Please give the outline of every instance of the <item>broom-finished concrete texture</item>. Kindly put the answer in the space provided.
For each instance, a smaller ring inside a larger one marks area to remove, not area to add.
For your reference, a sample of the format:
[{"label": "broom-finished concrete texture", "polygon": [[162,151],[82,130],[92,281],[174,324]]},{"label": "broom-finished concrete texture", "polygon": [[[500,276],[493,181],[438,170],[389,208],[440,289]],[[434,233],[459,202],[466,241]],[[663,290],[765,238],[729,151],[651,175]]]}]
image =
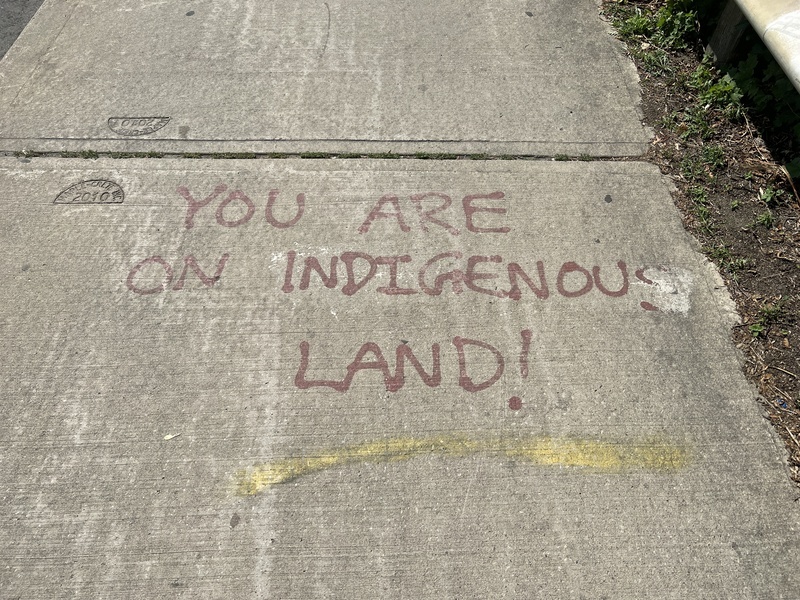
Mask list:
[{"label": "broom-finished concrete texture", "polygon": [[386,0],[338,0],[299,2],[268,0],[168,2],[131,2],[127,0],[47,0],[0,65],[0,151],[49,150],[220,152],[425,152],[612,156],[644,154],[648,139],[637,108],[639,94],[635,70],[598,16],[594,0],[544,1],[497,0],[489,2]]},{"label": "broom-finished concrete texture", "polygon": [[728,337],[734,310],[720,280],[681,227],[666,184],[653,165],[626,162],[414,161],[297,160],[247,161],[3,159],[0,164],[2,254],[0,258],[0,336],[3,340],[0,490],[5,516],[0,534],[0,588],[8,598],[796,598],[800,577],[792,559],[798,552],[796,495]]}]

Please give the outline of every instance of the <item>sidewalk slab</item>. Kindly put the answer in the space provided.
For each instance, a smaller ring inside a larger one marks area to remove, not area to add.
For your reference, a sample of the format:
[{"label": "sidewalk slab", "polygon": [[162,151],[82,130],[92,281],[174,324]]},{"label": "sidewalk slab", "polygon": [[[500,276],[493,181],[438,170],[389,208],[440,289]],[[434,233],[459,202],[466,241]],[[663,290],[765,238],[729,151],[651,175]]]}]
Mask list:
[{"label": "sidewalk slab", "polygon": [[656,166],[633,162],[262,160],[242,161],[2,159],[0,334],[7,350],[0,366],[0,494],[6,508],[0,531],[0,589],[11,598],[524,598],[791,598],[800,587],[800,575],[790,559],[799,552],[795,491],[728,337],[735,313],[721,281],[684,231]]},{"label": "sidewalk slab", "polygon": [[404,153],[427,152],[545,155],[559,154],[605,156],[642,155],[649,139],[641,123],[636,71],[600,19],[595,0],[524,2],[506,0],[468,5],[454,0],[426,3],[398,0],[319,1],[296,3],[251,0],[229,3],[200,0],[190,3],[73,0],[47,0],[0,65],[0,150],[175,152],[309,152]]}]

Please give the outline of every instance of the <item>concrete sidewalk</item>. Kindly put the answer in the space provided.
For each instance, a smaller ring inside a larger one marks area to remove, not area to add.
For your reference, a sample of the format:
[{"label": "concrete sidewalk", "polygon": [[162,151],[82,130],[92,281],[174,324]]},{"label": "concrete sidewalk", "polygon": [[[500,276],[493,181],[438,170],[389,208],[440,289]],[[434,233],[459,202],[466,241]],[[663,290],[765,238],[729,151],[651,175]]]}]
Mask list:
[{"label": "concrete sidewalk", "polygon": [[424,3],[409,1],[337,0],[296,3],[242,1],[148,2],[72,0],[46,2],[4,60],[0,89],[0,149],[193,152],[441,152],[550,155],[558,153],[606,156],[643,154],[648,140],[639,121],[635,71],[601,22],[593,2],[575,2],[566,9],[556,0],[540,2],[509,0],[471,5],[455,0]]},{"label": "concrete sidewalk", "polygon": [[[0,375],[0,494],[7,509],[0,532],[0,589],[6,598],[793,598],[799,593],[796,491],[728,335],[737,315],[720,278],[685,232],[659,169],[643,161],[331,159],[81,159],[1,158],[0,338],[4,339]],[[384,6],[320,3],[333,16],[324,56],[348,56],[337,28],[376,50],[373,75],[394,73],[371,108],[342,99],[349,83],[333,83],[325,102],[299,102],[292,118],[264,103],[251,111],[258,128],[273,117],[316,152],[335,144],[368,153],[373,146],[353,139],[361,130],[391,148],[442,148],[504,153],[513,139],[534,153],[574,148],[631,153],[646,145],[626,64],[591,1],[543,12],[543,5],[504,2],[465,7],[446,1],[437,9],[410,3]],[[180,8],[181,19],[204,17],[193,58],[174,50],[167,3],[142,3],[114,14],[79,0],[46,3],[0,65],[0,133],[9,150],[30,142],[34,149],[137,149],[247,147],[241,116],[283,59],[285,76],[306,73],[285,104],[320,73],[291,62],[320,48],[308,10],[275,4],[194,2]],[[538,71],[519,69],[508,94],[544,86],[552,100],[534,99],[545,118],[519,114],[518,130],[495,128],[492,102],[433,104],[428,111],[412,111],[411,63],[447,75],[440,85],[466,89],[480,66],[496,82],[519,66],[511,57],[530,42]],[[235,79],[251,68],[251,93],[232,103],[200,94],[160,95],[154,80],[134,82],[120,60],[169,66],[171,53],[179,77],[190,77],[185,65],[214,65],[190,75],[212,93],[225,64]],[[103,129],[112,115],[171,117],[158,130],[114,137]],[[489,46],[447,45],[474,18],[488,25],[470,32],[496,32]],[[91,74],[100,93],[74,95],[81,112],[62,111],[72,82]],[[415,43],[437,33],[448,63],[427,65]],[[308,42],[296,53],[261,54],[269,45],[267,31]],[[111,50],[87,49],[85,62],[70,40],[85,40],[101,21]],[[575,89],[590,110],[573,117],[588,126],[570,128],[568,99]],[[208,101],[203,118],[189,122],[160,107],[196,107]],[[214,55],[209,40],[251,40],[243,55],[226,46]],[[541,49],[560,38],[572,60],[561,64]],[[177,127],[208,128],[207,140],[175,136]],[[109,111],[134,89],[127,112]],[[610,101],[604,86],[619,84],[623,95]],[[603,76],[581,79],[594,65],[608,69]],[[368,56],[354,44],[351,65]],[[96,60],[121,68],[92,71]]]}]

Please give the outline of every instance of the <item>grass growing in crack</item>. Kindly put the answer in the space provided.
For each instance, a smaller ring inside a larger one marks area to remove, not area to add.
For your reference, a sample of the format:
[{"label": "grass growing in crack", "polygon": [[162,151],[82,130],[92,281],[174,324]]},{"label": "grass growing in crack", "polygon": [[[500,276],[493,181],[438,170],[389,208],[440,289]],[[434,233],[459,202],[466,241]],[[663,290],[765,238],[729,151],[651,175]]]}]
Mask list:
[{"label": "grass growing in crack", "polygon": [[258,158],[257,153],[237,152],[224,152],[222,153],[213,153],[209,155],[210,158],[217,159],[254,159]]},{"label": "grass growing in crack", "polygon": [[125,159],[148,158],[162,158],[164,154],[150,151],[152,152],[111,152],[110,154],[111,158],[116,159]]},{"label": "grass growing in crack", "polygon": [[414,154],[414,158],[424,160],[446,160],[452,158],[452,155],[448,153],[434,153],[422,152],[418,152]]}]

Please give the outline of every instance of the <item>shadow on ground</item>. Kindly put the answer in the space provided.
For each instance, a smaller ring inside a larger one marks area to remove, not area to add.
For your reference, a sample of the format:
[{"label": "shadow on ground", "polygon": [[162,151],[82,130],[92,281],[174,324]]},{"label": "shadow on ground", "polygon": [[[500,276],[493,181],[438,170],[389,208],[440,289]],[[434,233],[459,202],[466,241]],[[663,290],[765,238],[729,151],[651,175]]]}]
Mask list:
[{"label": "shadow on ground", "polygon": [[41,5],[44,0],[2,0],[2,8],[0,11],[0,59],[4,56]]}]

